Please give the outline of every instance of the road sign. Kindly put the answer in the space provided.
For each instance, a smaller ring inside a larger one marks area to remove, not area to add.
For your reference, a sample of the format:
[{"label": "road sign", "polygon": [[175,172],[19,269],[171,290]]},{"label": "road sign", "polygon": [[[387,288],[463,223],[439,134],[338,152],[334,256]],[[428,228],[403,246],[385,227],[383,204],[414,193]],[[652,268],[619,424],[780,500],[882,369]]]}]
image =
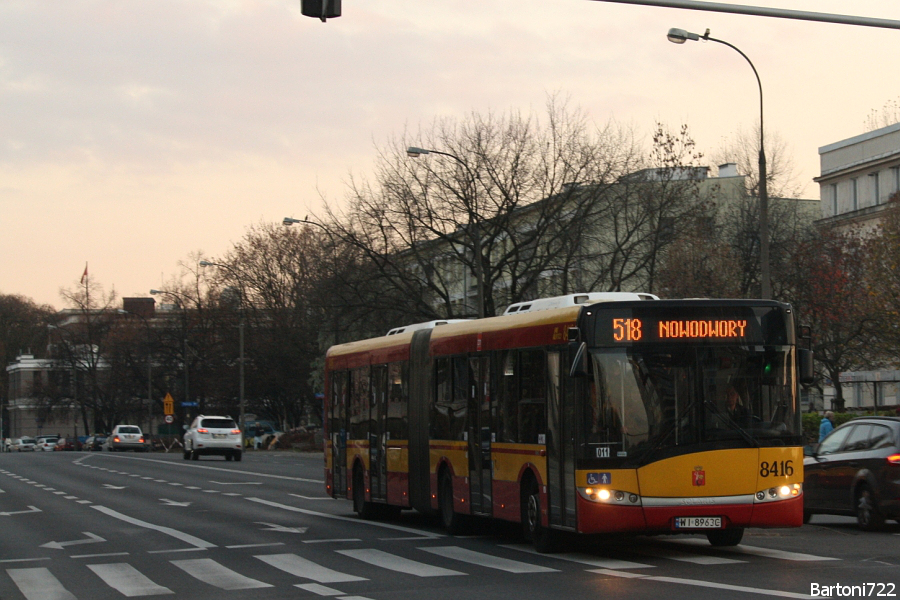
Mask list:
[{"label": "road sign", "polygon": [[198,402],[181,402],[181,406],[184,407],[196,407],[198,406]]},{"label": "road sign", "polygon": [[166,424],[171,424],[174,422],[174,418],[173,415],[167,414],[166,416],[165,414],[164,420]]},{"label": "road sign", "polygon": [[174,412],[174,400],[171,394],[167,393],[164,399],[164,415],[172,415]]}]

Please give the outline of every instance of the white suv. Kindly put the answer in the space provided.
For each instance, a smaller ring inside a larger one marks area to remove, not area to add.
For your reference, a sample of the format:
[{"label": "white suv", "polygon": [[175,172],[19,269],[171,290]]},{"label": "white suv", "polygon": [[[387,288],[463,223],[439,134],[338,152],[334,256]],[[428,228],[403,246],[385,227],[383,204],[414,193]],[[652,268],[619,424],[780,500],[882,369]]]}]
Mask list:
[{"label": "white suv", "polygon": [[199,415],[194,420],[184,435],[184,447],[183,456],[185,460],[189,459],[198,460],[200,455],[223,455],[226,460],[240,461],[242,457],[241,432],[234,420],[227,416],[211,416]]},{"label": "white suv", "polygon": [[117,451],[132,450],[136,452],[144,452],[148,451],[144,436],[140,427],[133,425],[116,425],[112,432],[107,438],[104,444],[107,451]]}]

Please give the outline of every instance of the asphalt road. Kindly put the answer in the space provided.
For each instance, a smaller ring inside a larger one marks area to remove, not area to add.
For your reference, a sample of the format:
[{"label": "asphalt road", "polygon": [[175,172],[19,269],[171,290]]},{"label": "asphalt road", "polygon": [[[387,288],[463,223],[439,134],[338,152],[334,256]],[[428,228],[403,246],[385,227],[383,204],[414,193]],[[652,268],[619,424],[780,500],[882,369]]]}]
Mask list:
[{"label": "asphalt road", "polygon": [[850,518],[815,516],[811,524],[798,529],[748,531],[741,546],[730,549],[711,548],[703,537],[609,538],[575,541],[563,555],[536,555],[517,538],[513,527],[480,521],[470,537],[447,537],[431,518],[410,511],[394,522],[365,522],[354,517],[351,504],[324,496],[321,453],[252,452],[240,464],[215,457],[185,462],[180,454],[52,453],[0,454],[0,600],[97,600],[155,596],[204,600],[336,597],[345,599],[400,600],[643,598],[692,599],[787,597],[896,597],[900,592],[900,526],[891,523],[883,532],[862,533]]}]

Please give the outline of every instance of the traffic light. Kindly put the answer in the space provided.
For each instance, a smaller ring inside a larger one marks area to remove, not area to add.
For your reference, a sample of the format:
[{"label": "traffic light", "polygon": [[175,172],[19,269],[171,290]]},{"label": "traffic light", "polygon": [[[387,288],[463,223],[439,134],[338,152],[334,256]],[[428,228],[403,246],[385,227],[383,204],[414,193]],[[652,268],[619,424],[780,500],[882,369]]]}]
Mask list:
[{"label": "traffic light", "polygon": [[327,19],[341,16],[341,0],[301,0],[301,11],[304,16],[319,18],[323,23]]}]

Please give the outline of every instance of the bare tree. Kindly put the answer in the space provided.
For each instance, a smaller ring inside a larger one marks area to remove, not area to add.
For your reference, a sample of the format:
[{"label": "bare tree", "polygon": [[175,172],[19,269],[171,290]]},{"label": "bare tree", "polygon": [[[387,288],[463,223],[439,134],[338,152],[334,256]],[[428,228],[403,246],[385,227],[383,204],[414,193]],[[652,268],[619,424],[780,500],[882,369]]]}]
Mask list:
[{"label": "bare tree", "polygon": [[867,117],[864,125],[867,132],[889,126],[900,122],[900,97],[887,101],[880,110],[872,109]]},{"label": "bare tree", "polygon": [[[760,287],[759,180],[758,162],[759,150],[759,125],[750,131],[740,130],[712,155],[717,164],[736,163],[737,171],[745,177],[746,194],[738,201],[720,208],[718,218],[720,235],[731,245],[733,254],[740,263],[741,282],[736,294],[742,297],[758,296]],[[799,201],[803,188],[797,181],[795,169],[787,145],[776,132],[767,132],[766,143],[770,257],[774,297],[783,297],[785,285],[783,274],[790,271],[789,261],[795,241],[804,237],[816,216],[804,208],[803,203]]]},{"label": "bare tree", "polygon": [[[548,293],[652,287],[661,250],[672,241],[684,216],[691,212],[696,189],[683,175],[698,157],[686,131],[672,135],[659,126],[654,139],[657,155],[647,158],[629,132],[612,124],[596,129],[582,114],[550,99],[546,118],[473,114],[463,122],[440,121],[414,145],[407,136],[380,150],[375,184],[352,180],[347,211],[340,213],[330,206],[327,213],[332,232],[371,264],[370,276],[379,279],[381,288],[400,296],[411,314],[424,319],[493,315],[504,305]],[[413,161],[406,154],[407,146],[424,146],[431,152]]]}]

